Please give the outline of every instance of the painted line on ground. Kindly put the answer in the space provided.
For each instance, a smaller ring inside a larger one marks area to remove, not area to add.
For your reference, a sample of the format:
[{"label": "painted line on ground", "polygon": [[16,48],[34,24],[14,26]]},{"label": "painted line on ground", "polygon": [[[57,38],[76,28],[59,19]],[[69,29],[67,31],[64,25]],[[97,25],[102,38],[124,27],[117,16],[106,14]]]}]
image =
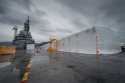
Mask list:
[{"label": "painted line on ground", "polygon": [[29,72],[31,65],[33,59],[31,57],[30,60],[27,66],[24,74],[22,79],[21,83],[26,83],[29,73]]}]

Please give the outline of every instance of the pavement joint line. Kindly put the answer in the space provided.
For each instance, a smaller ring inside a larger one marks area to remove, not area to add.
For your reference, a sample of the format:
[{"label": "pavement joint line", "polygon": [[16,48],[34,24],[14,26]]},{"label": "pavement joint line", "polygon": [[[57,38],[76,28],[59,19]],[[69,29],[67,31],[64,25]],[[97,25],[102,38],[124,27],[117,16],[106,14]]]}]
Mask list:
[{"label": "pavement joint line", "polygon": [[33,59],[32,58],[34,57],[30,58],[30,60],[27,66],[24,74],[22,79],[21,83],[26,83],[28,76],[31,65]]}]

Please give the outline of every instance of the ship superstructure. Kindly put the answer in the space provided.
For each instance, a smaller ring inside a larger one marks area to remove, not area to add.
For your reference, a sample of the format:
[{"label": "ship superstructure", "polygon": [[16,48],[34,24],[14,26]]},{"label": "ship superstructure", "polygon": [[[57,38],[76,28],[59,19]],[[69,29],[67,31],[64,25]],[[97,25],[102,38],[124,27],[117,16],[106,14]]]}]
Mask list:
[{"label": "ship superstructure", "polygon": [[15,44],[17,49],[26,49],[28,43],[29,44],[34,44],[35,42],[32,37],[30,30],[30,24],[29,15],[28,18],[24,24],[24,29],[20,31],[18,35],[16,37],[15,35],[14,44]]}]

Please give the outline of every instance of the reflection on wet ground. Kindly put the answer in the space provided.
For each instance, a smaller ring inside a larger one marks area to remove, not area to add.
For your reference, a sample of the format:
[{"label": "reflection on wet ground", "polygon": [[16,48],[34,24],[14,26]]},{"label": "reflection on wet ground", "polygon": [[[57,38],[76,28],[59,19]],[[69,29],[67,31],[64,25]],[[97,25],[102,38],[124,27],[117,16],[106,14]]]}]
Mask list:
[{"label": "reflection on wet ground", "polygon": [[13,60],[15,56],[15,54],[10,54],[6,55],[0,55],[0,63],[7,62],[9,62]]},{"label": "reflection on wet ground", "polygon": [[30,59],[32,55],[31,54],[27,54],[25,50],[19,50],[14,54],[4,55],[0,55],[0,83],[20,83],[24,73],[27,65],[29,61],[29,59]]},{"label": "reflection on wet ground", "polygon": [[[59,52],[49,53],[46,51],[42,51],[42,50],[38,52],[37,52],[33,58],[32,64],[28,78],[27,83],[71,83],[69,82],[74,83],[125,83],[125,78],[124,80],[125,74],[125,65],[124,67],[125,61],[125,53],[114,54],[108,55],[100,55],[100,56],[97,60],[96,55],[83,54],[64,52]],[[27,54],[25,50],[18,50],[15,55],[6,55],[0,56],[0,83],[20,83],[24,73],[26,69],[26,67],[30,59],[33,55],[29,54]]]},{"label": "reflection on wet ground", "polygon": [[100,55],[100,57],[96,59],[96,55],[82,54],[74,53],[58,52],[52,53],[48,53],[44,51],[41,51],[41,53],[39,53],[35,56],[34,56],[31,68],[31,70],[30,74],[28,78],[28,83],[71,83],[69,82],[74,83],[125,83],[125,78],[124,80],[125,74],[125,65],[124,67],[125,61],[125,54],[123,53],[108,55]]}]

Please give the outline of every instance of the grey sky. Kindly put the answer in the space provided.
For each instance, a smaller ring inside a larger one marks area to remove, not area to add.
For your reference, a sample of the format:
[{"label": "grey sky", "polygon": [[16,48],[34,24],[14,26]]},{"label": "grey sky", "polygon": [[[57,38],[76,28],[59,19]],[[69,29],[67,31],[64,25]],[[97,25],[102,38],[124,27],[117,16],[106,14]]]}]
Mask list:
[{"label": "grey sky", "polygon": [[124,12],[125,6],[125,0],[0,0],[0,41],[11,41],[13,37],[13,33],[12,29],[14,25],[19,26],[19,30],[21,30],[23,28],[23,24],[27,18],[27,16],[30,16],[31,24],[31,32],[34,39],[38,42],[46,41],[48,40],[50,36],[59,38],[59,39],[85,29],[90,28],[93,26],[101,26],[108,27],[112,29],[118,33],[122,35],[124,35],[125,31],[125,10]]}]

